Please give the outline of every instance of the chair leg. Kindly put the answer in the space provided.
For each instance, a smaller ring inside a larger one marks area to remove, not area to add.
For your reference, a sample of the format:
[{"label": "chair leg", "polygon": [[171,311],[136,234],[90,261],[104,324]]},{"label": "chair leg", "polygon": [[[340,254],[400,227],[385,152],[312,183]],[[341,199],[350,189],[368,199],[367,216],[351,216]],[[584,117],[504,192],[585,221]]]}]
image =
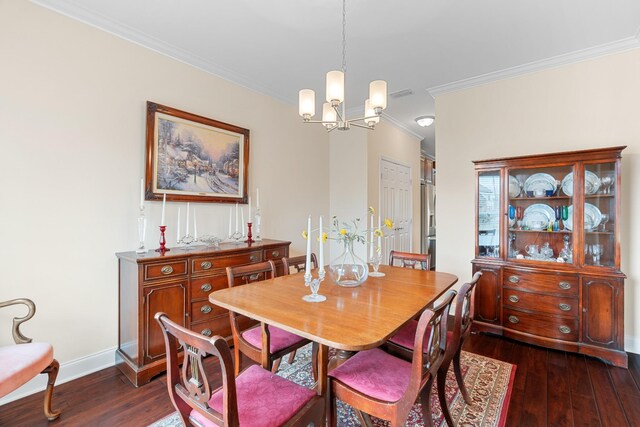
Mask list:
[{"label": "chair leg", "polygon": [[312,346],[312,375],[314,382],[318,382],[318,356],[319,344],[313,341]]},{"label": "chair leg", "polygon": [[241,370],[242,356],[238,345],[234,345],[234,373],[236,377],[238,376]]},{"label": "chair leg", "polygon": [[273,361],[272,365],[271,370],[272,373],[276,373],[278,371],[282,358],[277,358],[277,359]]},{"label": "chair leg", "polygon": [[288,363],[291,364],[293,363],[296,355],[296,350],[295,350],[289,354]]},{"label": "chair leg", "polygon": [[445,391],[446,385],[446,378],[450,363],[450,361],[445,364],[441,365],[438,371],[437,378],[437,387],[438,395],[442,412],[446,422],[448,426],[453,427],[454,425],[451,415],[448,408]]},{"label": "chair leg", "polygon": [[59,370],[59,362],[54,358],[50,365],[40,373],[46,373],[48,376],[47,387],[45,392],[44,401],[44,412],[49,421],[56,420],[60,415],[60,411],[53,411],[51,405],[52,407],[52,396],[55,383]]},{"label": "chair leg", "polygon": [[427,382],[425,386],[420,394],[424,426],[427,427],[433,427],[433,423],[431,409],[430,396],[433,380],[433,376]]},{"label": "chair leg", "polygon": [[453,357],[453,363],[454,371],[458,387],[464,399],[467,404],[471,404],[473,403],[464,383],[462,376],[460,363],[461,351],[461,346]]}]

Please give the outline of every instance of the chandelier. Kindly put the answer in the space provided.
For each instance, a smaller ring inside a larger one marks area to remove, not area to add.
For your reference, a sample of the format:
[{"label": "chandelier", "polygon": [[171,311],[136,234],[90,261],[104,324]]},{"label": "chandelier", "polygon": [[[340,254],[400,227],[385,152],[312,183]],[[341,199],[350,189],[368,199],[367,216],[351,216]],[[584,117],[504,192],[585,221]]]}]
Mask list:
[{"label": "chandelier", "polygon": [[299,91],[299,114],[303,119],[305,123],[322,123],[329,132],[335,129],[343,130],[349,130],[352,125],[358,127],[369,129],[373,129],[380,120],[381,115],[387,104],[387,81],[379,80],[372,81],[369,86],[369,99],[365,100],[364,109],[364,116],[351,119],[346,119],[346,109],[344,95],[344,85],[346,69],[346,0],[343,0],[342,15],[342,69],[328,72],[326,76],[326,101],[323,105],[321,121],[311,119],[315,114],[315,92],[311,89],[303,89]]}]

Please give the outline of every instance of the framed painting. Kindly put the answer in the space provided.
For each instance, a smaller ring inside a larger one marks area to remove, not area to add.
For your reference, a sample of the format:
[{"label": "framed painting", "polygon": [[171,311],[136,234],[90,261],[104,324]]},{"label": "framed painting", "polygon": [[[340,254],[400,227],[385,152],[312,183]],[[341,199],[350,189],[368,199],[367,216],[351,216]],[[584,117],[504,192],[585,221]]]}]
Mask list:
[{"label": "framed painting", "polygon": [[145,200],[161,200],[165,194],[168,201],[177,201],[247,203],[247,186],[250,131],[246,129],[147,101],[146,141],[146,173]]}]

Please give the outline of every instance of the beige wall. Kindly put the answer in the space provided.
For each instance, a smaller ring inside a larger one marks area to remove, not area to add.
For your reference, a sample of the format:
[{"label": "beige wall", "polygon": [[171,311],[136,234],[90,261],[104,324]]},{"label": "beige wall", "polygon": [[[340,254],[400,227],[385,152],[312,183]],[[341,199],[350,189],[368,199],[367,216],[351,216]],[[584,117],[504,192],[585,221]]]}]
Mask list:
[{"label": "beige wall", "polygon": [[[251,133],[249,186],[252,193],[259,187],[263,212],[264,236],[293,241],[292,253],[304,253],[304,241],[300,236],[308,213],[318,215],[329,211],[329,137],[320,126],[303,125],[294,106],[287,105],[25,1],[1,1],[0,6],[0,138],[4,160],[0,173],[3,184],[0,188],[1,263],[0,300],[27,296],[37,302],[38,314],[24,326],[25,335],[53,343],[56,357],[63,363],[107,350],[117,346],[117,262],[114,252],[135,249],[137,240],[136,219],[138,214],[139,182],[144,172],[145,102],[149,100],[250,129]],[[197,204],[199,232],[219,235],[226,230],[229,204]],[[147,247],[157,248],[160,202],[147,202],[148,226]],[[177,208],[185,204],[167,203],[168,246],[174,246]],[[9,342],[10,309],[0,314],[0,343]]]},{"label": "beige wall", "polygon": [[420,139],[382,120],[376,127],[376,131],[368,133],[368,149],[367,153],[368,165],[368,204],[377,208],[380,204],[380,160],[384,158],[410,167],[411,171],[412,191],[413,202],[412,207],[412,252],[420,252],[421,247],[420,236],[421,232],[420,227]]},{"label": "beige wall", "polygon": [[640,316],[637,309],[640,305],[640,263],[640,228],[635,220],[640,210],[640,119],[638,106],[640,97],[640,48],[630,51],[534,73],[439,96],[436,100],[436,147],[438,167],[438,239],[437,264],[439,269],[456,274],[463,280],[469,279],[471,270],[470,260],[474,257],[474,176],[472,160],[509,156],[623,145],[629,146],[623,152],[623,177],[622,269],[628,276],[625,288],[625,348],[640,354]]}]

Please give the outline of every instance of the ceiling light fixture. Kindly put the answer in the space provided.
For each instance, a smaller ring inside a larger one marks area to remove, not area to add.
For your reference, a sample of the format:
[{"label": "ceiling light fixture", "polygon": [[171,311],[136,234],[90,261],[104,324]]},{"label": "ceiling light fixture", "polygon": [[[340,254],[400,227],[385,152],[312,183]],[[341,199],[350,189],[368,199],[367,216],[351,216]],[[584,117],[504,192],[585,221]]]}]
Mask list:
[{"label": "ceiling light fixture", "polygon": [[[315,92],[311,89],[303,89],[299,91],[299,114],[303,119],[305,123],[322,123],[329,132],[335,129],[344,130],[349,130],[351,125],[372,130],[380,120],[380,116],[387,105],[387,81],[379,80],[372,81],[369,86],[369,99],[365,100],[364,111],[364,117],[346,119],[346,109],[344,95],[344,85],[346,69],[346,0],[343,0],[342,15],[342,69],[328,72],[326,76],[326,101],[323,105],[322,120],[318,121],[310,120],[315,114]],[[361,120],[364,124],[359,123]]]},{"label": "ceiling light fixture", "polygon": [[427,127],[434,123],[436,117],[432,116],[420,116],[415,119],[416,123],[421,126],[423,127]]}]

